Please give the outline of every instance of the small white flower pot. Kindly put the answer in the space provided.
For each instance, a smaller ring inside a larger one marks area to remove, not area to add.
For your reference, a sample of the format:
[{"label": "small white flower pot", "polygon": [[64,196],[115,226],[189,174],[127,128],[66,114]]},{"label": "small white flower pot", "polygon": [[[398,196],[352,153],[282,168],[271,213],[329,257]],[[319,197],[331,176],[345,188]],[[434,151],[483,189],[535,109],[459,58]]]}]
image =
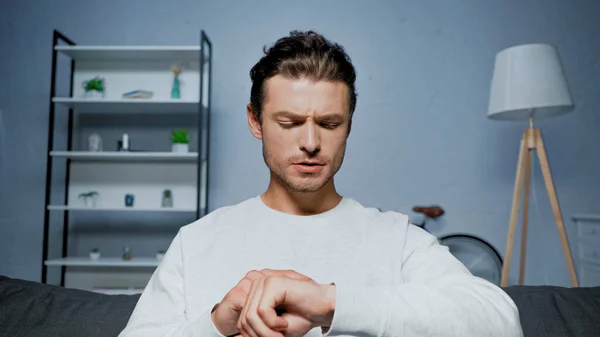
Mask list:
[{"label": "small white flower pot", "polygon": [[96,260],[100,259],[101,255],[101,253],[99,252],[90,252],[89,255],[91,260]]},{"label": "small white flower pot", "polygon": [[159,262],[162,261],[165,255],[164,253],[158,253],[157,252],[156,257]]},{"label": "small white flower pot", "polygon": [[91,91],[84,92],[84,98],[89,99],[104,99],[105,95],[104,92],[100,92],[95,90],[89,90]]},{"label": "small white flower pot", "polygon": [[172,146],[172,152],[179,153],[185,153],[189,152],[189,144],[179,143],[173,143]]}]

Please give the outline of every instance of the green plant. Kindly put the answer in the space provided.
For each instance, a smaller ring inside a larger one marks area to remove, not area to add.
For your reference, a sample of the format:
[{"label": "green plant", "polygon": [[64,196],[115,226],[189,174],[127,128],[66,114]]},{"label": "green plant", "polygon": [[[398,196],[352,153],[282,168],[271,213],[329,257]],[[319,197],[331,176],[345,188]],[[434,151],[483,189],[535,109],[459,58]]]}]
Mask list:
[{"label": "green plant", "polygon": [[99,92],[103,92],[104,90],[104,79],[97,76],[97,77],[94,78],[89,80],[82,83],[82,86],[86,92],[90,91],[95,90]]},{"label": "green plant", "polygon": [[187,144],[190,141],[189,136],[187,130],[174,130],[172,133],[172,142],[175,143]]},{"label": "green plant", "polygon": [[93,253],[98,253],[99,251],[99,249],[98,248],[94,248],[90,251]]}]

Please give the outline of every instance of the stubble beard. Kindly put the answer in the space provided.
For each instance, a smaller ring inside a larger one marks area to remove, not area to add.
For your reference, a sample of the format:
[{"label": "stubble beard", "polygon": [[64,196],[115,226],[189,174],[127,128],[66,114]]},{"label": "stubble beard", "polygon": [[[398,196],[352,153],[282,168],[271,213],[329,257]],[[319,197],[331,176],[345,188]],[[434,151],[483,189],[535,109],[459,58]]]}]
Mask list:
[{"label": "stubble beard", "polygon": [[342,165],[345,151],[342,152],[341,157],[333,162],[330,167],[331,169],[325,178],[319,177],[324,173],[307,173],[299,172],[299,175],[302,180],[301,182],[297,183],[288,178],[286,174],[285,169],[290,165],[292,161],[287,159],[283,161],[276,160],[263,143],[262,149],[264,162],[270,170],[272,174],[288,191],[296,193],[309,193],[318,191],[330,181]]}]

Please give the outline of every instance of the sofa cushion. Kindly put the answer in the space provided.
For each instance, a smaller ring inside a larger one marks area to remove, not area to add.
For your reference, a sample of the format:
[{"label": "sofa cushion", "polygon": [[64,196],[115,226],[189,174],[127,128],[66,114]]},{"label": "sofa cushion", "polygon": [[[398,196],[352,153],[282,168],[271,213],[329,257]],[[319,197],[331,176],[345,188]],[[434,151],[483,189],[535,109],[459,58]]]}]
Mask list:
[{"label": "sofa cushion", "polygon": [[513,300],[519,309],[521,322],[525,336],[551,336],[555,337],[572,336],[600,336],[600,287],[587,287],[573,288],[550,286],[509,286],[504,289]]},{"label": "sofa cushion", "polygon": [[0,276],[0,336],[25,337],[35,336],[40,337],[71,336],[117,336],[125,326],[137,302],[139,295],[107,295],[21,280]]},{"label": "sofa cushion", "polygon": [[[22,337],[89,336],[117,336],[125,326],[139,298],[139,295],[106,295],[4,277],[0,275],[0,336]],[[600,336],[600,287],[590,288],[570,288],[550,286],[512,286],[503,288],[518,306],[522,325],[525,336],[551,336],[555,337],[578,336]]]}]

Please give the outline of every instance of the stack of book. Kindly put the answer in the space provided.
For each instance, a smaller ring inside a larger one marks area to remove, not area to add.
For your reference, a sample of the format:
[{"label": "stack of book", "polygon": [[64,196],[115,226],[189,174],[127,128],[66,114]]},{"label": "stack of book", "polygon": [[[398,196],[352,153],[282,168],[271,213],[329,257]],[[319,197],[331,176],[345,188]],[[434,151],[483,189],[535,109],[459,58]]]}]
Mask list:
[{"label": "stack of book", "polygon": [[149,91],[141,90],[135,90],[123,94],[123,98],[141,98],[148,99],[153,97],[153,92]]}]

